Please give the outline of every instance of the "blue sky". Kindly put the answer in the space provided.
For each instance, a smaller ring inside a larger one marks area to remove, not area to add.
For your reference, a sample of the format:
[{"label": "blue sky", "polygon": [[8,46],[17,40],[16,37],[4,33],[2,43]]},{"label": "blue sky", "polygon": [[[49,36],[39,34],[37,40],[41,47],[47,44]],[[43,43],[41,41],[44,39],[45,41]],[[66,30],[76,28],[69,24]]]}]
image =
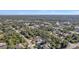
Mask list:
[{"label": "blue sky", "polygon": [[0,15],[79,15],[79,10],[0,10]]}]

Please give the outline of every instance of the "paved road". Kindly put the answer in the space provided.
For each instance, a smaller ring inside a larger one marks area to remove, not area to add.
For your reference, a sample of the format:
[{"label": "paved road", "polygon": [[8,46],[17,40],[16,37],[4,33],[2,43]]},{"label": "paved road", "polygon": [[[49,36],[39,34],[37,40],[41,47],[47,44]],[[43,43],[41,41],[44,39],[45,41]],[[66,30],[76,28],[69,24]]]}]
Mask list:
[{"label": "paved road", "polygon": [[66,49],[73,49],[77,47],[79,47],[79,43],[71,44],[73,43],[68,43],[68,47],[67,45]]},{"label": "paved road", "polygon": [[28,44],[28,47],[32,48],[30,49],[34,48],[32,43],[30,42],[32,41],[26,38],[25,37],[25,36],[21,34],[20,33],[20,31],[15,29],[16,28],[11,28],[17,33],[19,33],[20,35],[21,37],[25,39],[25,40]]}]

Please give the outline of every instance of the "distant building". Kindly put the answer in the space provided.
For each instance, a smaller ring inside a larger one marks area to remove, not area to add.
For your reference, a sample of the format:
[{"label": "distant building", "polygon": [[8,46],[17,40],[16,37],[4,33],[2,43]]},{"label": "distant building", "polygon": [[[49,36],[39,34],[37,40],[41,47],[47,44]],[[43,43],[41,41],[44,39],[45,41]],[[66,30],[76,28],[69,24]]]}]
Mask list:
[{"label": "distant building", "polygon": [[68,21],[69,22],[65,22],[62,24],[66,25],[68,25],[72,24]]},{"label": "distant building", "polygon": [[58,25],[59,27],[60,24],[57,20],[56,25]]},{"label": "distant building", "polygon": [[75,31],[79,32],[79,26],[75,26]]}]

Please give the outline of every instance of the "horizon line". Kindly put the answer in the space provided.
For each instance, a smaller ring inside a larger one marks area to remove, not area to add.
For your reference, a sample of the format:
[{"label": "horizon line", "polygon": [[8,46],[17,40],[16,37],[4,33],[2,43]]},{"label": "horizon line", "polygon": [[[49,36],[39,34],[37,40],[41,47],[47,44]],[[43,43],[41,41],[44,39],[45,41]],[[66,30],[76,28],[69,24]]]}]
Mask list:
[{"label": "horizon line", "polygon": [[0,15],[79,15],[79,10],[0,10]]}]

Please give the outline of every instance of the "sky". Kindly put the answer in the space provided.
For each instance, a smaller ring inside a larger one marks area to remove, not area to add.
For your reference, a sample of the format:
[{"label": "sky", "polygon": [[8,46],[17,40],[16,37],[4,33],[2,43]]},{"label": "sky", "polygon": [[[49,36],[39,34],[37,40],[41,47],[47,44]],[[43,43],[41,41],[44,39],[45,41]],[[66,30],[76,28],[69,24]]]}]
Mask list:
[{"label": "sky", "polygon": [[79,10],[0,10],[0,15],[79,15]]}]

